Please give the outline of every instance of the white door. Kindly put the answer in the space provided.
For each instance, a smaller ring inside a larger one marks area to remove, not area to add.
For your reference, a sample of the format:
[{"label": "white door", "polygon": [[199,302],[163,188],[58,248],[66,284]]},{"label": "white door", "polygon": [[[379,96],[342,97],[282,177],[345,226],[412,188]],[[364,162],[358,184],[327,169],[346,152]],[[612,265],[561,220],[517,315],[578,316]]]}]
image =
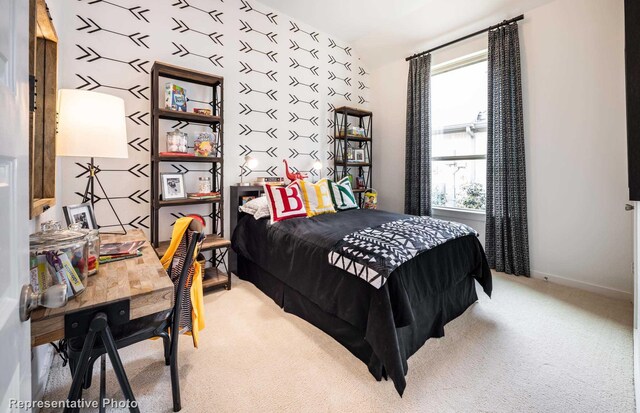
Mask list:
[{"label": "white door", "polygon": [[29,182],[28,97],[28,10],[29,0],[0,0],[0,278],[0,412],[19,411],[9,407],[10,399],[30,400],[31,394],[30,355],[30,322],[20,322],[18,310],[20,288],[28,282],[28,236],[30,228],[28,213]]}]

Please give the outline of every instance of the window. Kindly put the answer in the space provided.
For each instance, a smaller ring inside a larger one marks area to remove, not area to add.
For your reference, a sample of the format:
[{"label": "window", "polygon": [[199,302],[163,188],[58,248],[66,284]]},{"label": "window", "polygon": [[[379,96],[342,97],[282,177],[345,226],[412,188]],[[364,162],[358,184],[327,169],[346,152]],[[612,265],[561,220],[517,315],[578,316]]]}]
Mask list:
[{"label": "window", "polygon": [[487,60],[486,51],[432,67],[431,87],[432,111],[432,202],[435,207],[455,208],[484,211],[486,200],[487,95]]}]

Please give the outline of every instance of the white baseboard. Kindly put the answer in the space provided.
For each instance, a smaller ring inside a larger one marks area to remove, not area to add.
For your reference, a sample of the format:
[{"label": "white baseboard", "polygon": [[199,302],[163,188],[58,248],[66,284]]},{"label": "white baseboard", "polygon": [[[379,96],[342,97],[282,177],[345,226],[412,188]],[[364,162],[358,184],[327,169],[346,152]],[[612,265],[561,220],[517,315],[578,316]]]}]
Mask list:
[{"label": "white baseboard", "polygon": [[584,290],[592,292],[612,298],[633,302],[633,293],[624,291],[598,285],[586,282],[568,278],[552,274],[545,273],[537,271],[532,271],[531,276],[532,278],[545,280],[554,283]]}]

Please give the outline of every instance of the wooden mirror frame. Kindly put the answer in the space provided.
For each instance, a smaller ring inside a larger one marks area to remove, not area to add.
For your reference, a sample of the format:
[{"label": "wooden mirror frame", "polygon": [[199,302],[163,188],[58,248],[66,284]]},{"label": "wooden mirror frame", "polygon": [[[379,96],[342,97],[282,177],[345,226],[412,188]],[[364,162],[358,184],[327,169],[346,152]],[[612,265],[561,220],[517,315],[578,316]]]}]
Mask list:
[{"label": "wooden mirror frame", "polygon": [[30,115],[29,119],[30,139],[30,206],[30,218],[36,217],[55,204],[56,146],[57,65],[57,48],[58,38],[45,0],[29,0],[30,13],[29,20],[29,53]]}]

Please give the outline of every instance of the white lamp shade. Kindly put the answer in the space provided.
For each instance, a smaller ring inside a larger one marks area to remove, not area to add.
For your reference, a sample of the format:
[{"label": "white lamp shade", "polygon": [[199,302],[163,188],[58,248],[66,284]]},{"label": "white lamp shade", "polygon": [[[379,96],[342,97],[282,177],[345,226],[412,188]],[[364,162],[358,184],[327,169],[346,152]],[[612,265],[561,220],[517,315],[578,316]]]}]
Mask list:
[{"label": "white lamp shade", "polygon": [[57,155],[66,156],[111,158],[128,158],[125,107],[123,99],[110,95],[95,92],[71,89],[60,89],[58,96],[58,118],[56,147]]}]

